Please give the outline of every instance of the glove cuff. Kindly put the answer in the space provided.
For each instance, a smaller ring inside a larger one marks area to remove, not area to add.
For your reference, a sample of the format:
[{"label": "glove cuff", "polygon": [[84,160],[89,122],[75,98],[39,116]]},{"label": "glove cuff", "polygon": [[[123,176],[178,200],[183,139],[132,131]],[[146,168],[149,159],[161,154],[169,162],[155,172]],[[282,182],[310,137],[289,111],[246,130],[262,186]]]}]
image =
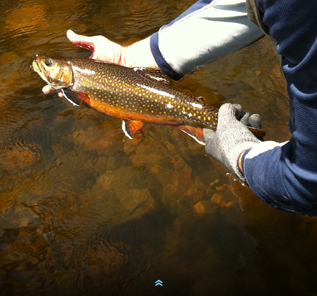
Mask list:
[{"label": "glove cuff", "polygon": [[246,179],[243,173],[240,171],[239,167],[239,163],[238,163],[240,155],[244,152],[251,149],[259,143],[260,141],[255,138],[251,138],[247,141],[241,142],[234,145],[234,146],[225,157],[225,166],[235,174],[242,182],[246,182]]}]

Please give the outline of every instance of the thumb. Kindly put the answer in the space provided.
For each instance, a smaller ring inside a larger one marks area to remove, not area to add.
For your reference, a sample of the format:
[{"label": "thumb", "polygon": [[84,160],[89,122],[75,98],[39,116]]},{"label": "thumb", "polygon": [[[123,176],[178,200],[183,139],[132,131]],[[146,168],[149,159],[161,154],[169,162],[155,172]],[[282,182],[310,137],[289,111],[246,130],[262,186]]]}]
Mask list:
[{"label": "thumb", "polygon": [[225,103],[227,104],[224,104],[220,107],[218,115],[218,125],[217,130],[222,130],[229,126],[231,124],[237,121],[237,116],[240,110],[239,110],[229,103]]},{"label": "thumb", "polygon": [[250,126],[257,129],[261,129],[262,128],[261,123],[261,118],[259,114],[252,114],[249,119]]},{"label": "thumb", "polygon": [[92,37],[81,35],[75,33],[71,30],[68,30],[67,33],[67,37],[74,45],[87,49],[91,51],[94,51],[95,46],[94,37]]},{"label": "thumb", "polygon": [[216,132],[212,130],[204,128],[203,131],[204,138],[206,146],[205,145],[205,150],[207,154],[218,161],[222,161],[221,147],[220,146],[219,139]]}]

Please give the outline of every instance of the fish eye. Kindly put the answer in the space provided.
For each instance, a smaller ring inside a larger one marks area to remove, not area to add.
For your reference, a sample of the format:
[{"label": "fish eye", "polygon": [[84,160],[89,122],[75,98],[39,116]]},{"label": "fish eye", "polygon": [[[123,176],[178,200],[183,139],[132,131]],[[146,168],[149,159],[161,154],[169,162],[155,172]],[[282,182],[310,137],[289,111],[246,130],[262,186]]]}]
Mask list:
[{"label": "fish eye", "polygon": [[45,65],[49,67],[50,67],[54,64],[53,63],[52,59],[48,59],[45,61]]}]

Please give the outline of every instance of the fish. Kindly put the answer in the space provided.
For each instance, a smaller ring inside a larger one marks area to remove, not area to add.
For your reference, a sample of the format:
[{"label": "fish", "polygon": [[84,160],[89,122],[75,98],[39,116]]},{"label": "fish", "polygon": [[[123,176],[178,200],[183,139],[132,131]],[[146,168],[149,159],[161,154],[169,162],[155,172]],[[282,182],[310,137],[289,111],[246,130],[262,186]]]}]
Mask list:
[{"label": "fish", "polygon": [[[130,68],[115,64],[83,58],[56,58],[41,56],[36,56],[32,63],[32,67],[46,83],[50,85],[56,90],[60,90],[68,101],[77,107],[83,104],[97,111],[116,118],[122,119],[122,130],[128,138],[132,139],[134,134],[139,131],[143,134],[143,123],[149,123],[175,126],[195,139],[198,143],[205,145],[203,134],[203,128],[217,129],[218,109],[206,103],[203,97],[198,97],[180,90],[170,85],[167,76],[158,70],[141,67]],[[249,128],[259,138],[265,135],[264,130]]]}]

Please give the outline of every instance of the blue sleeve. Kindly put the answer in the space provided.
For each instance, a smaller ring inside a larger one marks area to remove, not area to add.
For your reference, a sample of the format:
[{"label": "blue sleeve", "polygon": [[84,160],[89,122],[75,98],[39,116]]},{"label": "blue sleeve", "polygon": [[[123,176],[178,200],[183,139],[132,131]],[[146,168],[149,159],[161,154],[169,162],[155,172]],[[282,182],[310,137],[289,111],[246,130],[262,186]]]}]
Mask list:
[{"label": "blue sleeve", "polygon": [[291,114],[289,125],[292,136],[291,140],[283,145],[273,147],[266,151],[255,151],[260,149],[251,149],[246,156],[243,163],[244,173],[250,187],[258,197],[279,210],[306,215],[317,215],[317,1],[287,0],[257,0],[259,8],[263,13],[263,22],[269,29],[270,35],[277,40],[277,50],[283,57],[282,67],[287,83],[287,88],[290,100],[290,110]]},{"label": "blue sleeve", "polygon": [[256,26],[248,20],[246,9],[245,0],[200,0],[168,25],[164,26],[156,33],[151,36],[150,43],[152,53],[155,60],[162,71],[170,77],[176,80],[180,79],[184,75],[191,73],[206,65],[246,46],[263,36],[263,32]]}]

